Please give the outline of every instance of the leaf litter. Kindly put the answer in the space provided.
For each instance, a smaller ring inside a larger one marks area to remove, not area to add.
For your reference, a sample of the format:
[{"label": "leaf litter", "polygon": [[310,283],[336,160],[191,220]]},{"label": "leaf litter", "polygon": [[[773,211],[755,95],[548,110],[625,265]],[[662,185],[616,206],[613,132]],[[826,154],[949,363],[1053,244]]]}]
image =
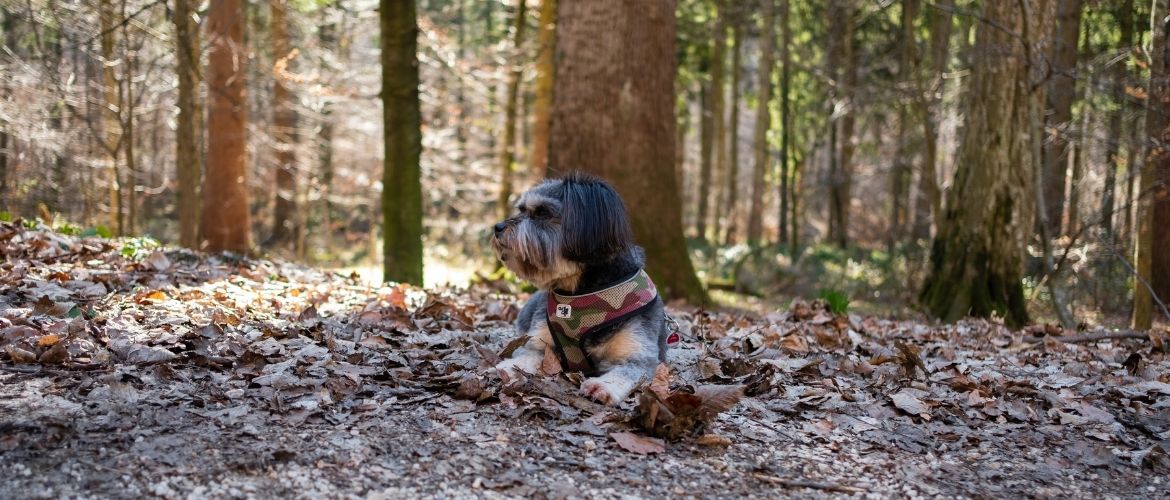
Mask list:
[{"label": "leaf litter", "polygon": [[281,262],[163,248],[134,259],[123,255],[116,240],[71,237],[16,223],[0,223],[0,484],[2,497],[115,496],[491,496],[838,495],[1087,496],[1091,495],[1158,496],[1170,491],[1170,372],[1161,331],[1147,339],[1109,338],[1091,342],[1062,342],[1060,329],[1037,327],[1015,331],[993,321],[967,320],[951,326],[832,313],[822,301],[800,302],[768,315],[671,307],[685,337],[656,376],[619,408],[603,407],[577,394],[578,377],[562,373],[555,357],[547,356],[538,373],[503,382],[489,368],[520,345],[510,324],[525,296],[497,293],[507,285],[495,282],[463,290],[368,285],[352,278]]}]

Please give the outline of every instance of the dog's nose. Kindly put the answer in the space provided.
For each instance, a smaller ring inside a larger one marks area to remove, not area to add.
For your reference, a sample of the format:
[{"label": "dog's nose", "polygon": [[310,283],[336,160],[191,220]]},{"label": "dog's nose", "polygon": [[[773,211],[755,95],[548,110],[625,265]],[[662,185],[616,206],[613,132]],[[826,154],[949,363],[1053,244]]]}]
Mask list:
[{"label": "dog's nose", "polygon": [[506,225],[503,221],[494,225],[494,231],[496,235],[498,235],[504,231],[506,227]]}]

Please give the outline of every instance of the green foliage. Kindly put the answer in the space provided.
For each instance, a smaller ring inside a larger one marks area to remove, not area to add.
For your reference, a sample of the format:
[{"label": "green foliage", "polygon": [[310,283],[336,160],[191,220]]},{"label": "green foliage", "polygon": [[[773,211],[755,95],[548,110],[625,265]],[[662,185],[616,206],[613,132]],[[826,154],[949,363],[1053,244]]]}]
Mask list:
[{"label": "green foliage", "polygon": [[11,212],[4,210],[6,211],[0,211],[0,222],[10,222],[13,220],[13,216]]},{"label": "green foliage", "polygon": [[113,234],[111,230],[107,227],[103,225],[99,225],[94,227],[89,228],[82,232],[80,235],[84,237],[91,237],[112,238]]},{"label": "green foliage", "polygon": [[825,301],[831,312],[839,315],[847,313],[850,302],[849,296],[845,293],[839,290],[833,289],[822,289],[817,296]]},{"label": "green foliage", "polygon": [[160,246],[158,241],[148,236],[127,238],[123,243],[120,253],[125,257],[129,259],[139,259],[143,257],[152,250]]}]

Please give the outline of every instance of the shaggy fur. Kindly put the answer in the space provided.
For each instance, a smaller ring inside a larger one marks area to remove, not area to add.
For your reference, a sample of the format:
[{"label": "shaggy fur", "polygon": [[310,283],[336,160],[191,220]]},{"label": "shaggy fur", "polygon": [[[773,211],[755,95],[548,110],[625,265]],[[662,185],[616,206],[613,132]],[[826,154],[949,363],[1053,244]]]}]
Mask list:
[{"label": "shaggy fur", "polygon": [[[492,246],[500,260],[517,275],[541,288],[522,309],[516,323],[518,333],[532,337],[528,342],[496,367],[504,378],[519,372],[538,373],[546,350],[554,348],[548,328],[545,304],[550,290],[569,295],[581,295],[604,289],[626,279],[645,265],[644,251],[634,243],[624,203],[612,187],[599,178],[575,173],[563,178],[545,181],[523,194],[516,204],[516,214],[495,225]],[[600,375],[585,380],[581,387],[582,393],[604,404],[619,404],[642,381],[651,379],[658,364],[665,361],[667,331],[664,320],[664,305],[658,297],[652,306],[628,319],[607,334],[585,340],[584,349],[597,366]]]}]

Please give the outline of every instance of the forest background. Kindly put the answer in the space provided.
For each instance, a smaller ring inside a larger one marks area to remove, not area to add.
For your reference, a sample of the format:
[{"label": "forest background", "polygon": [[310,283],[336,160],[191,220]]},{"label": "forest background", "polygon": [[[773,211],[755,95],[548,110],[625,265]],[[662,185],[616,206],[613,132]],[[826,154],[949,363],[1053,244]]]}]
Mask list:
[{"label": "forest background", "polygon": [[1150,329],[1170,292],[1170,171],[1165,0],[802,1],[657,0],[643,4],[554,1],[180,0],[2,1],[0,12],[0,218],[42,222],[64,232],[122,238],[127,252],[161,243],[276,256],[380,279],[420,283],[487,281],[517,291],[489,253],[488,230],[518,190],[570,168],[594,171],[614,181],[632,209],[637,237],[650,253],[650,271],[670,296],[691,302],[760,309],[786,305],[792,297],[819,297],[836,307],[955,320],[967,315],[1002,317],[1010,325],[1046,320],[1070,328],[1093,324]]}]

